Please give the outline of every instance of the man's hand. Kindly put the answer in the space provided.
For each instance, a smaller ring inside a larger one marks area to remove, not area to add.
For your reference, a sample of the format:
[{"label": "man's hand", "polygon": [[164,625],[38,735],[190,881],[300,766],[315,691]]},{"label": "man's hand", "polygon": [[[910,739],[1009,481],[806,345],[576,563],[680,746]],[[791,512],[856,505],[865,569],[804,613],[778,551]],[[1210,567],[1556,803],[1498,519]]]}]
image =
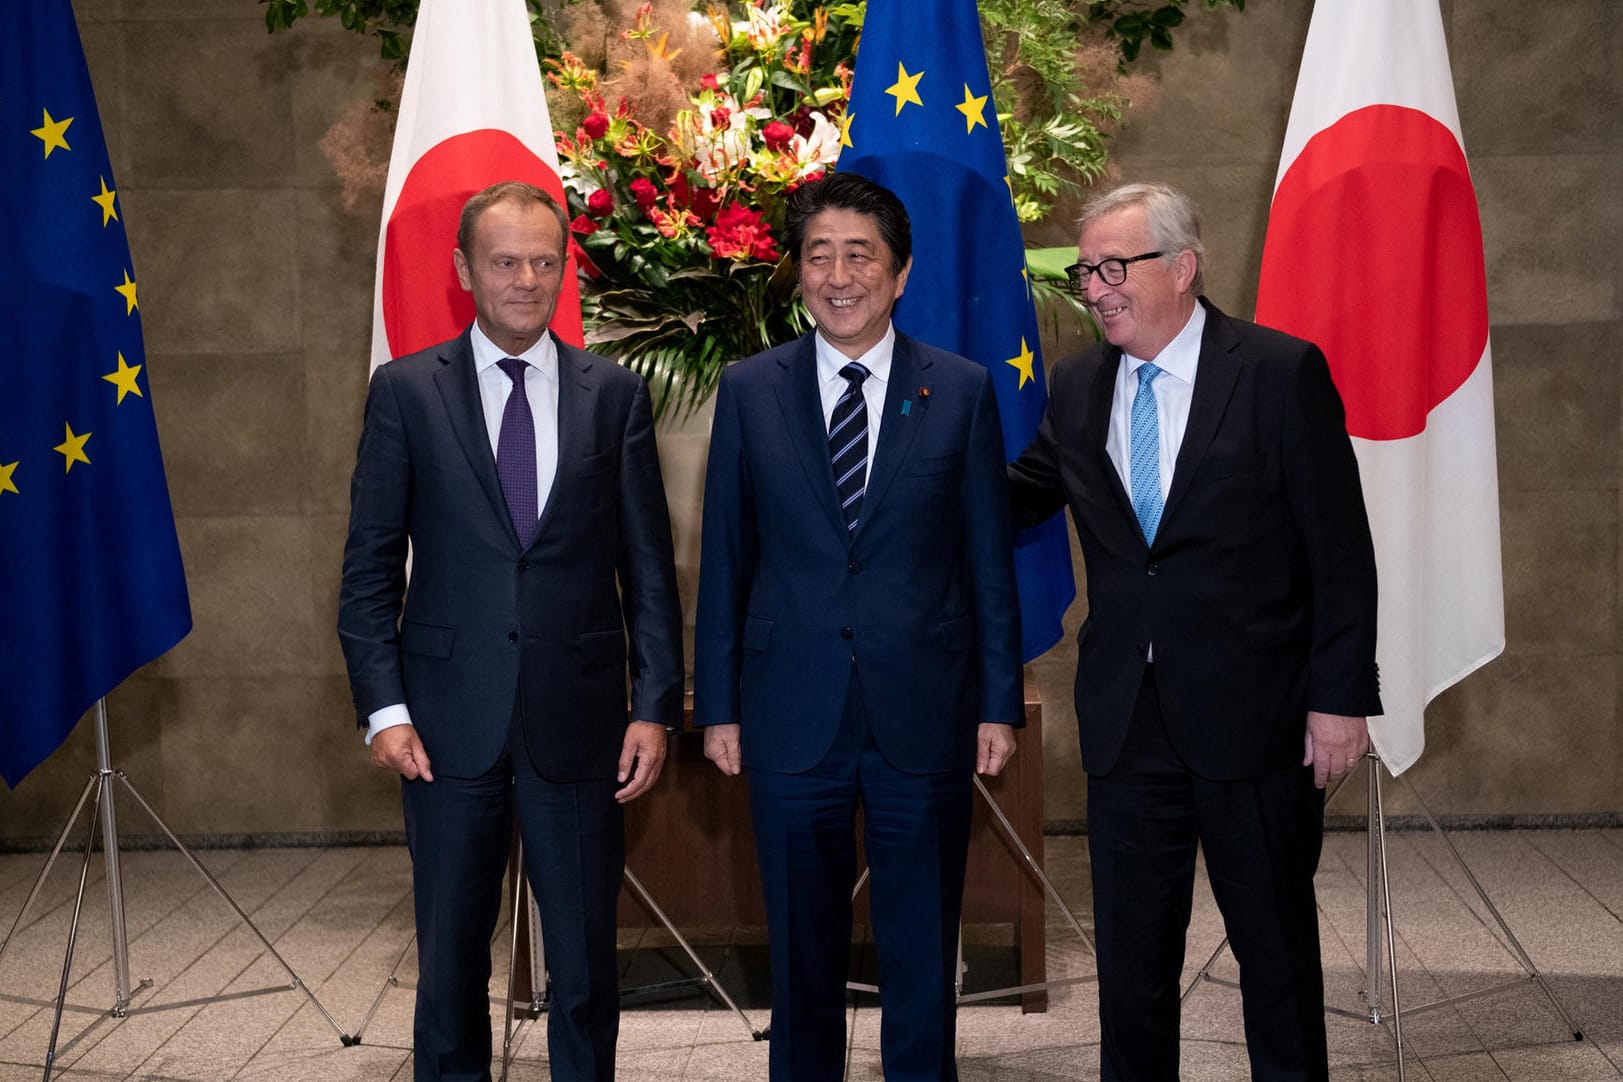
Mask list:
[{"label": "man's hand", "polygon": [[1366,718],[1327,714],[1310,711],[1307,716],[1303,765],[1312,765],[1315,786],[1322,789],[1330,781],[1338,779],[1354,770],[1371,745]]},{"label": "man's hand", "polygon": [[434,781],[429,758],[413,724],[401,724],[384,729],[376,733],[370,744],[371,762],[377,767],[394,770],[408,780]]},{"label": "man's hand", "polygon": [[628,803],[647,791],[659,777],[667,751],[667,736],[664,726],[646,721],[632,721],[627,728],[618,764],[617,781],[625,784],[614,796],[620,804]]},{"label": "man's hand", "polygon": [[704,729],[704,755],[711,761],[726,775],[738,775],[741,771],[740,724],[719,724],[709,726]]},{"label": "man's hand", "polygon": [[983,723],[978,726],[976,774],[998,776],[1016,750],[1016,740],[1014,728],[1009,724]]}]

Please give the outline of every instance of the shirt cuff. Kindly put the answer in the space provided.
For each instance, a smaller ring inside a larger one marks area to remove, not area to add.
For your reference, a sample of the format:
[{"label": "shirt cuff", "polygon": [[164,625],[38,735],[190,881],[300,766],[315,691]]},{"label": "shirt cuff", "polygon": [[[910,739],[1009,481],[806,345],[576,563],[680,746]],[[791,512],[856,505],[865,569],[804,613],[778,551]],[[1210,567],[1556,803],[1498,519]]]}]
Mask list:
[{"label": "shirt cuff", "polygon": [[378,733],[388,728],[412,723],[406,704],[400,703],[387,706],[371,713],[368,718],[368,726],[365,736],[365,744],[369,746]]}]

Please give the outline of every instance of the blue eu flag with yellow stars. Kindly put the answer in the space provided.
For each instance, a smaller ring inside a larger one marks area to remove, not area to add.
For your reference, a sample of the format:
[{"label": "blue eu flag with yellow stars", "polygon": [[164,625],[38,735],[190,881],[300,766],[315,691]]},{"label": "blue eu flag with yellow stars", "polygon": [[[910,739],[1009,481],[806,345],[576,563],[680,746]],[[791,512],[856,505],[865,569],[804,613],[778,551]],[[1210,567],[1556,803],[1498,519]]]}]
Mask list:
[{"label": "blue eu flag with yellow stars", "polygon": [[191,614],[147,381],[135,269],[130,259],[123,213],[70,0],[25,0],[0,5],[0,41],[6,42],[0,70],[0,775],[12,787],[61,745],[82,714],[143,664],[170,649],[191,629]]},{"label": "blue eu flag with yellow stars", "polygon": [[[913,227],[913,268],[893,319],[898,329],[912,337],[979,362],[991,371],[998,401],[1007,458],[1014,459],[1034,437],[1047,400],[1036,319],[1025,271],[1025,257],[991,90],[976,5],[972,0],[870,0],[860,41],[838,170],[862,174],[894,191],[908,208]],[[1076,595],[1064,519],[1057,515],[1042,526],[1017,534],[1016,562],[1025,661],[1059,642],[1062,615]]]}]

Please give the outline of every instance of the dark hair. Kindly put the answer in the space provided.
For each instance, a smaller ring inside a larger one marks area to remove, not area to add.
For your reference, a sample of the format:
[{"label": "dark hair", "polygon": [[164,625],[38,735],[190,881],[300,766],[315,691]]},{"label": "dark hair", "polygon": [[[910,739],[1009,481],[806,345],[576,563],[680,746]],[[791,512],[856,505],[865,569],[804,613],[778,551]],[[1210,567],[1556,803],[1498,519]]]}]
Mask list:
[{"label": "dark hair", "polygon": [[461,213],[457,234],[457,247],[470,259],[473,230],[479,216],[492,206],[503,201],[539,204],[549,209],[557,219],[561,227],[563,242],[567,245],[570,234],[567,213],[549,193],[539,187],[520,181],[503,181],[489,186],[469,198]]},{"label": "dark hair", "polygon": [[873,217],[881,237],[892,253],[893,269],[898,273],[911,256],[911,233],[909,217],[901,200],[890,190],[859,174],[835,172],[824,176],[821,180],[803,183],[786,199],[784,233],[787,250],[797,265],[800,260],[806,226],[810,219],[824,210],[843,208]]}]

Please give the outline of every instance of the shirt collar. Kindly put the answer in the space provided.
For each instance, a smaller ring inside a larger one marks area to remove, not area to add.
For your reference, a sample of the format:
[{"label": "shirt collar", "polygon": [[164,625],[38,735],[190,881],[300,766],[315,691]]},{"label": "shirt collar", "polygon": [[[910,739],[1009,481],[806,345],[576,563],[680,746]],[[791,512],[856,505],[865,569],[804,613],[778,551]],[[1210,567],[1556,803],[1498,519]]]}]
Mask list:
[{"label": "shirt collar", "polygon": [[[544,331],[535,344],[517,357],[534,367],[549,379],[556,381],[558,377],[558,358],[556,346],[551,333]],[[476,370],[480,375],[506,357],[514,356],[503,351],[490,340],[475,321],[471,328],[471,343]]]},{"label": "shirt collar", "polygon": [[894,326],[888,323],[884,337],[869,350],[857,359],[849,358],[830,344],[819,334],[814,334],[817,370],[820,384],[843,378],[839,374],[841,369],[854,360],[868,370],[870,377],[882,384],[887,383],[892,364],[895,340]]},{"label": "shirt collar", "polygon": [[[1154,360],[1155,364],[1165,372],[1189,384],[1195,381],[1206,316],[1205,306],[1197,302],[1192,313],[1182,329]],[[1124,356],[1129,363],[1128,373],[1136,373],[1138,368],[1147,362],[1124,352]]]}]

